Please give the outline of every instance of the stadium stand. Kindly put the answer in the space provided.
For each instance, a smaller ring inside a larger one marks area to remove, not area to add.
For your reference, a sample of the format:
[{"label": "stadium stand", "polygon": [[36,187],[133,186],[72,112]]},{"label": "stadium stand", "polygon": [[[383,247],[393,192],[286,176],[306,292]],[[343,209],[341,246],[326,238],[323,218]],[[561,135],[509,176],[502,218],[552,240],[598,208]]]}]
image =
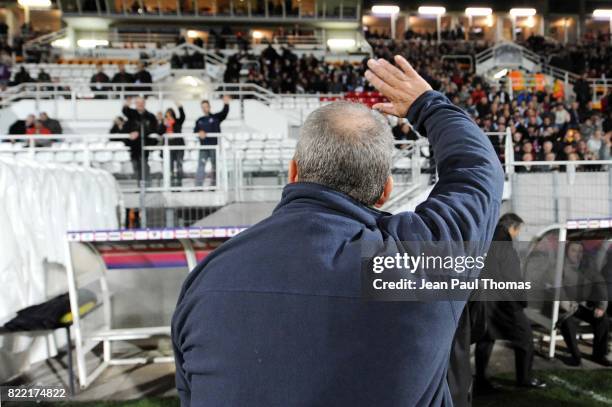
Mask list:
[{"label": "stadium stand", "polygon": [[[597,19],[587,19],[571,39],[549,29],[539,12],[533,26],[526,19],[518,24],[496,8],[490,17],[467,18],[462,11],[448,11],[440,20],[402,9],[400,18],[376,15],[362,1],[278,1],[52,0],[48,25],[25,22],[25,13],[19,13],[20,28],[9,20],[0,29],[0,188],[8,198],[5,212],[0,210],[0,224],[15,235],[22,227],[33,235],[44,230],[28,248],[18,250],[18,271],[1,281],[18,280],[17,274],[40,279],[43,261],[68,262],[58,242],[45,260],[44,241],[62,240],[68,230],[80,230],[76,236],[94,247],[95,231],[154,230],[198,227],[226,214],[237,223],[212,226],[241,227],[244,213],[279,199],[304,119],[317,108],[341,100],[372,106],[388,101],[364,79],[368,58],[383,58],[394,64],[393,55],[403,55],[429,84],[470,115],[490,139],[506,172],[504,203],[525,218],[525,240],[553,225],[557,235],[570,218],[610,217],[612,133],[612,37]],[[397,189],[383,210],[393,212],[412,210],[429,194],[436,179],[436,164],[428,143],[407,120],[387,117],[395,138],[392,172]],[[103,261],[118,253],[132,255],[148,267],[167,261],[165,250],[189,245],[184,238],[170,242],[161,255],[149,246],[142,256],[139,238],[131,235],[129,248],[102,244],[95,250],[112,252]],[[43,286],[33,286],[30,298],[17,291],[0,299],[0,311],[8,313],[48,298]],[[206,99],[214,116],[223,110],[222,97],[230,96],[229,111],[217,130],[201,135],[196,126]],[[140,96],[157,123],[153,130],[121,112],[125,102],[133,105]],[[199,257],[180,259],[182,266],[203,258],[215,245],[198,236],[192,242]],[[45,210],[60,220],[52,224],[24,219],[24,214]],[[15,361],[0,368],[0,383],[24,369]],[[549,329],[540,343],[554,341],[555,328],[539,314],[532,318]],[[130,331],[133,315],[118,313],[117,318],[135,338],[141,331]],[[44,360],[41,342],[37,342],[27,360]],[[35,270],[27,270],[28,250],[34,251]],[[119,340],[106,331],[95,340]],[[86,261],[103,263],[92,250]],[[179,105],[186,115],[176,129]],[[170,329],[163,325],[153,335],[167,335]],[[40,188],[40,199],[36,199],[33,188]],[[140,275],[133,287],[148,278]],[[18,248],[18,239],[6,246]],[[44,209],[46,198],[55,202]],[[147,139],[140,150],[139,137]]]}]

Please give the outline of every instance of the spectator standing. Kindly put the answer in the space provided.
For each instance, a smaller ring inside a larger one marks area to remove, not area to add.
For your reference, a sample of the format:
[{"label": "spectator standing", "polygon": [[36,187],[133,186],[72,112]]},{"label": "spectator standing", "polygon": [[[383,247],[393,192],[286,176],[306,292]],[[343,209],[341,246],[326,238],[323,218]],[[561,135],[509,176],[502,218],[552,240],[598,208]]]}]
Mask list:
[{"label": "spectator standing", "polygon": [[46,112],[41,112],[39,116],[39,120],[42,122],[43,126],[47,128],[51,133],[52,134],[62,134],[63,132],[60,122],[58,120],[50,118],[47,114]]},{"label": "spectator standing", "polygon": [[41,68],[38,74],[37,78],[37,82],[44,83],[50,83],[53,81],[52,80],[49,74],[42,68]]},{"label": "spectator standing", "polygon": [[[217,145],[217,138],[208,137],[209,134],[217,134],[221,132],[220,124],[225,120],[229,112],[229,105],[231,98],[227,95],[223,97],[224,105],[222,111],[215,113],[211,113],[210,101],[206,100],[202,101],[201,106],[203,114],[195,123],[194,132],[198,134],[199,140],[201,146],[213,146]],[[198,163],[195,182],[196,186],[202,186],[204,181],[206,162],[210,159],[212,168],[211,173],[212,181],[214,184],[216,167],[216,152],[214,148],[208,149],[200,149],[198,157]]]},{"label": "spectator standing", "polygon": [[[146,70],[144,63],[139,63],[138,68],[139,68],[137,72],[134,76],[134,84],[149,84],[153,83],[151,74]],[[133,90],[139,92],[151,92],[152,88],[150,87],[138,87]]]},{"label": "spectator standing", "polygon": [[26,70],[25,67],[21,66],[19,70],[15,75],[14,80],[15,85],[20,85],[18,84],[33,82],[33,80],[30,75]]},{"label": "spectator standing", "polygon": [[[91,87],[90,87],[93,92],[104,92],[110,90],[109,86],[104,86],[101,84],[106,84],[110,82],[110,78],[108,76],[103,70],[103,66],[100,62],[96,66],[97,72],[90,78]],[[105,95],[96,94],[95,97],[97,99],[105,99],[108,97]]]},{"label": "spectator standing", "polygon": [[[158,132],[158,124],[155,115],[146,110],[145,99],[139,96],[135,101],[135,108],[130,108],[131,99],[126,99],[122,112],[128,119],[126,126],[130,137],[125,142],[130,149],[130,154],[133,167],[137,179],[148,181],[150,171],[148,161],[149,152],[143,147],[157,144],[157,141],[150,135]],[[144,166],[144,174],[141,170]]]},{"label": "spectator standing", "polygon": [[9,134],[14,135],[25,135],[29,129],[34,127],[35,121],[35,117],[33,114],[29,114],[25,120],[17,120],[10,126],[8,130]]},{"label": "spectator standing", "polygon": [[590,101],[591,97],[591,90],[587,79],[588,77],[586,73],[585,73],[575,82],[574,87],[574,91],[576,95],[576,99],[580,105],[580,106],[584,107]]},{"label": "spectator standing", "polygon": [[[118,64],[118,72],[114,75],[112,79],[112,83],[117,84],[130,84],[134,82],[134,78],[130,73],[126,72],[124,64]],[[115,87],[115,91],[119,92],[123,90],[125,91],[130,89],[127,87]]]},{"label": "spectator standing", "polygon": [[[25,131],[27,135],[37,136],[46,135],[52,135],[51,131],[43,125],[43,123],[39,120],[35,120],[34,126],[30,127]],[[46,147],[50,146],[54,139],[48,138],[36,138],[35,141],[35,147]]]},{"label": "spectator standing", "polygon": [[[168,141],[168,146],[185,146],[184,138],[180,136],[185,118],[184,110],[181,104],[176,103],[179,113],[178,118],[173,108],[167,109],[162,120],[159,124],[159,129],[158,133],[165,136]],[[178,150],[170,150],[171,181],[173,186],[181,186],[183,177],[183,167],[184,149]]]}]

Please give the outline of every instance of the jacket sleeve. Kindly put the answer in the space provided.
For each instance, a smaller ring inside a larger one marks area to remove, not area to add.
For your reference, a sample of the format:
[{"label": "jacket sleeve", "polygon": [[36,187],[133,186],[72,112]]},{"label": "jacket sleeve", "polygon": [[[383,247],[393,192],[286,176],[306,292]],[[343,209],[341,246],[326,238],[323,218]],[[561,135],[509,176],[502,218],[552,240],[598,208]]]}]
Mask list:
[{"label": "jacket sleeve", "polygon": [[179,106],[178,110],[179,112],[179,116],[177,119],[177,123],[181,126],[182,126],[185,120],[185,115],[184,110],[182,106]]},{"label": "jacket sleeve", "polygon": [[229,104],[224,104],[224,105],[223,109],[219,112],[214,114],[215,118],[220,122],[224,121],[226,118],[229,112]]},{"label": "jacket sleeve", "polygon": [[194,131],[194,133],[198,133],[200,131],[200,127],[199,125],[200,119],[197,119],[194,125],[193,133]]},{"label": "jacket sleeve", "polygon": [[129,120],[134,120],[135,110],[127,106],[124,106],[122,110],[122,112],[128,119]]},{"label": "jacket sleeve", "polygon": [[481,242],[488,245],[496,224],[503,191],[504,176],[502,168],[491,143],[482,131],[464,111],[450,102],[446,97],[436,91],[428,91],[417,99],[410,108],[407,117],[410,122],[422,135],[426,135],[433,149],[438,172],[439,180],[426,200],[417,207],[414,212],[407,212],[383,218],[386,223],[383,227],[391,235],[399,241],[432,241]]}]

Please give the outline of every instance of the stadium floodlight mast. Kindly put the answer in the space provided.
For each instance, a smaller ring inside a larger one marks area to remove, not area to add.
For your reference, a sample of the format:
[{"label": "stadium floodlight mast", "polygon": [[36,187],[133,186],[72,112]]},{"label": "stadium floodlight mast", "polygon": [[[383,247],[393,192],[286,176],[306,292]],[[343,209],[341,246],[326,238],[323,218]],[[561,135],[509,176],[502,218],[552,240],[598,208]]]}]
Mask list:
[{"label": "stadium floodlight mast", "polygon": [[441,18],[446,12],[446,8],[439,6],[420,6],[418,9],[418,13],[424,15],[434,15],[436,18],[437,42],[441,42]]},{"label": "stadium floodlight mast", "polygon": [[508,11],[511,17],[512,25],[512,40],[516,42],[516,23],[517,17],[531,17],[535,16],[537,12],[535,8],[513,8]]},{"label": "stadium floodlight mast", "polygon": [[391,32],[391,37],[395,39],[396,33],[396,21],[400,10],[399,6],[393,5],[373,5],[370,12],[374,15],[383,16],[390,16]]},{"label": "stadium floodlight mast", "polygon": [[465,13],[468,17],[468,26],[471,31],[471,28],[473,24],[473,17],[487,17],[491,15],[492,15],[492,10],[491,8],[483,7],[468,7],[465,9]]},{"label": "stadium floodlight mast", "polygon": [[594,18],[608,19],[609,21],[610,33],[612,33],[612,9],[595,9],[592,14]]}]

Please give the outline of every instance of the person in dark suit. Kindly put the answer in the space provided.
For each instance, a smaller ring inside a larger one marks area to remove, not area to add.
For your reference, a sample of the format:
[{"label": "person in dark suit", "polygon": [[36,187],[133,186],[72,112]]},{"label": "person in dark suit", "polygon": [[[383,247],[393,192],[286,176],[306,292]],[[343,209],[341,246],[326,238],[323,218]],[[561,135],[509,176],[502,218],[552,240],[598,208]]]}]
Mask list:
[{"label": "person in dark suit", "polygon": [[379,210],[393,191],[391,170],[394,151],[392,130],[383,116],[364,105],[340,100],[314,110],[302,125],[294,159],[289,162],[288,180],[280,201],[270,217],[244,231],[215,250],[189,274],[183,286],[172,321],[172,333],[178,393],[183,406],[438,406],[452,406],[446,375],[451,344],[465,301],[374,301],[366,299],[362,290],[362,244],[381,249],[400,242],[480,242],[475,251],[483,254],[491,239],[501,203],[504,175],[491,143],[466,113],[430,87],[401,56],[394,59],[400,69],[383,60],[369,60],[366,79],[391,102],[374,105],[381,112],[407,118],[434,146],[440,179],[428,199],[414,211],[392,215]]},{"label": "person in dark suit", "polygon": [[449,364],[448,373],[448,383],[453,402],[453,407],[471,407],[473,398],[473,377],[471,373],[470,352],[471,344],[476,343],[483,338],[486,333],[487,324],[486,311],[486,303],[483,301],[474,301],[470,300],[464,309],[458,324],[453,342]]},{"label": "person in dark suit", "polygon": [[[150,84],[153,82],[151,74],[146,70],[144,63],[139,63],[138,67],[139,67],[137,73],[133,76],[135,84]],[[144,87],[135,87],[134,91],[139,92],[151,92],[152,89],[149,85]]]},{"label": "person in dark suit", "polygon": [[116,72],[112,79],[112,83],[121,85],[115,87],[115,91],[118,92],[130,90],[125,84],[129,84],[134,83],[134,77],[130,73],[126,72],[124,64],[118,64],[118,72]]},{"label": "person in dark suit", "polygon": [[[130,108],[131,99],[126,99],[122,112],[128,119],[126,126],[130,137],[123,142],[130,148],[130,154],[134,172],[136,179],[148,181],[150,172],[148,161],[149,152],[143,147],[157,144],[157,140],[150,135],[156,134],[158,130],[158,123],[155,115],[146,110],[144,98],[138,97],[134,101],[135,108]],[[141,171],[144,165],[144,173]]]},{"label": "person in dark suit", "polygon": [[[90,82],[91,84],[90,89],[94,92],[102,92],[110,90],[110,86],[106,86],[102,85],[110,82],[110,79],[103,69],[103,65],[100,63],[96,65],[97,72],[91,77]],[[96,99],[106,99],[107,95],[97,94],[95,96]]]},{"label": "person in dark suit", "polygon": [[[532,330],[530,322],[523,309],[527,306],[527,301],[517,301],[515,297],[506,301],[490,301],[486,304],[487,308],[487,332],[482,340],[477,342],[475,355],[476,375],[474,386],[475,393],[483,394],[497,390],[495,386],[486,378],[486,371],[496,338],[510,341],[514,349],[516,382],[519,387],[542,388],[546,387],[546,383],[532,376],[532,367],[534,351]],[[519,257],[511,242],[517,237],[524,222],[519,216],[513,213],[506,213],[500,218],[493,237],[493,241],[486,258],[484,274],[499,281],[523,281]]]}]

